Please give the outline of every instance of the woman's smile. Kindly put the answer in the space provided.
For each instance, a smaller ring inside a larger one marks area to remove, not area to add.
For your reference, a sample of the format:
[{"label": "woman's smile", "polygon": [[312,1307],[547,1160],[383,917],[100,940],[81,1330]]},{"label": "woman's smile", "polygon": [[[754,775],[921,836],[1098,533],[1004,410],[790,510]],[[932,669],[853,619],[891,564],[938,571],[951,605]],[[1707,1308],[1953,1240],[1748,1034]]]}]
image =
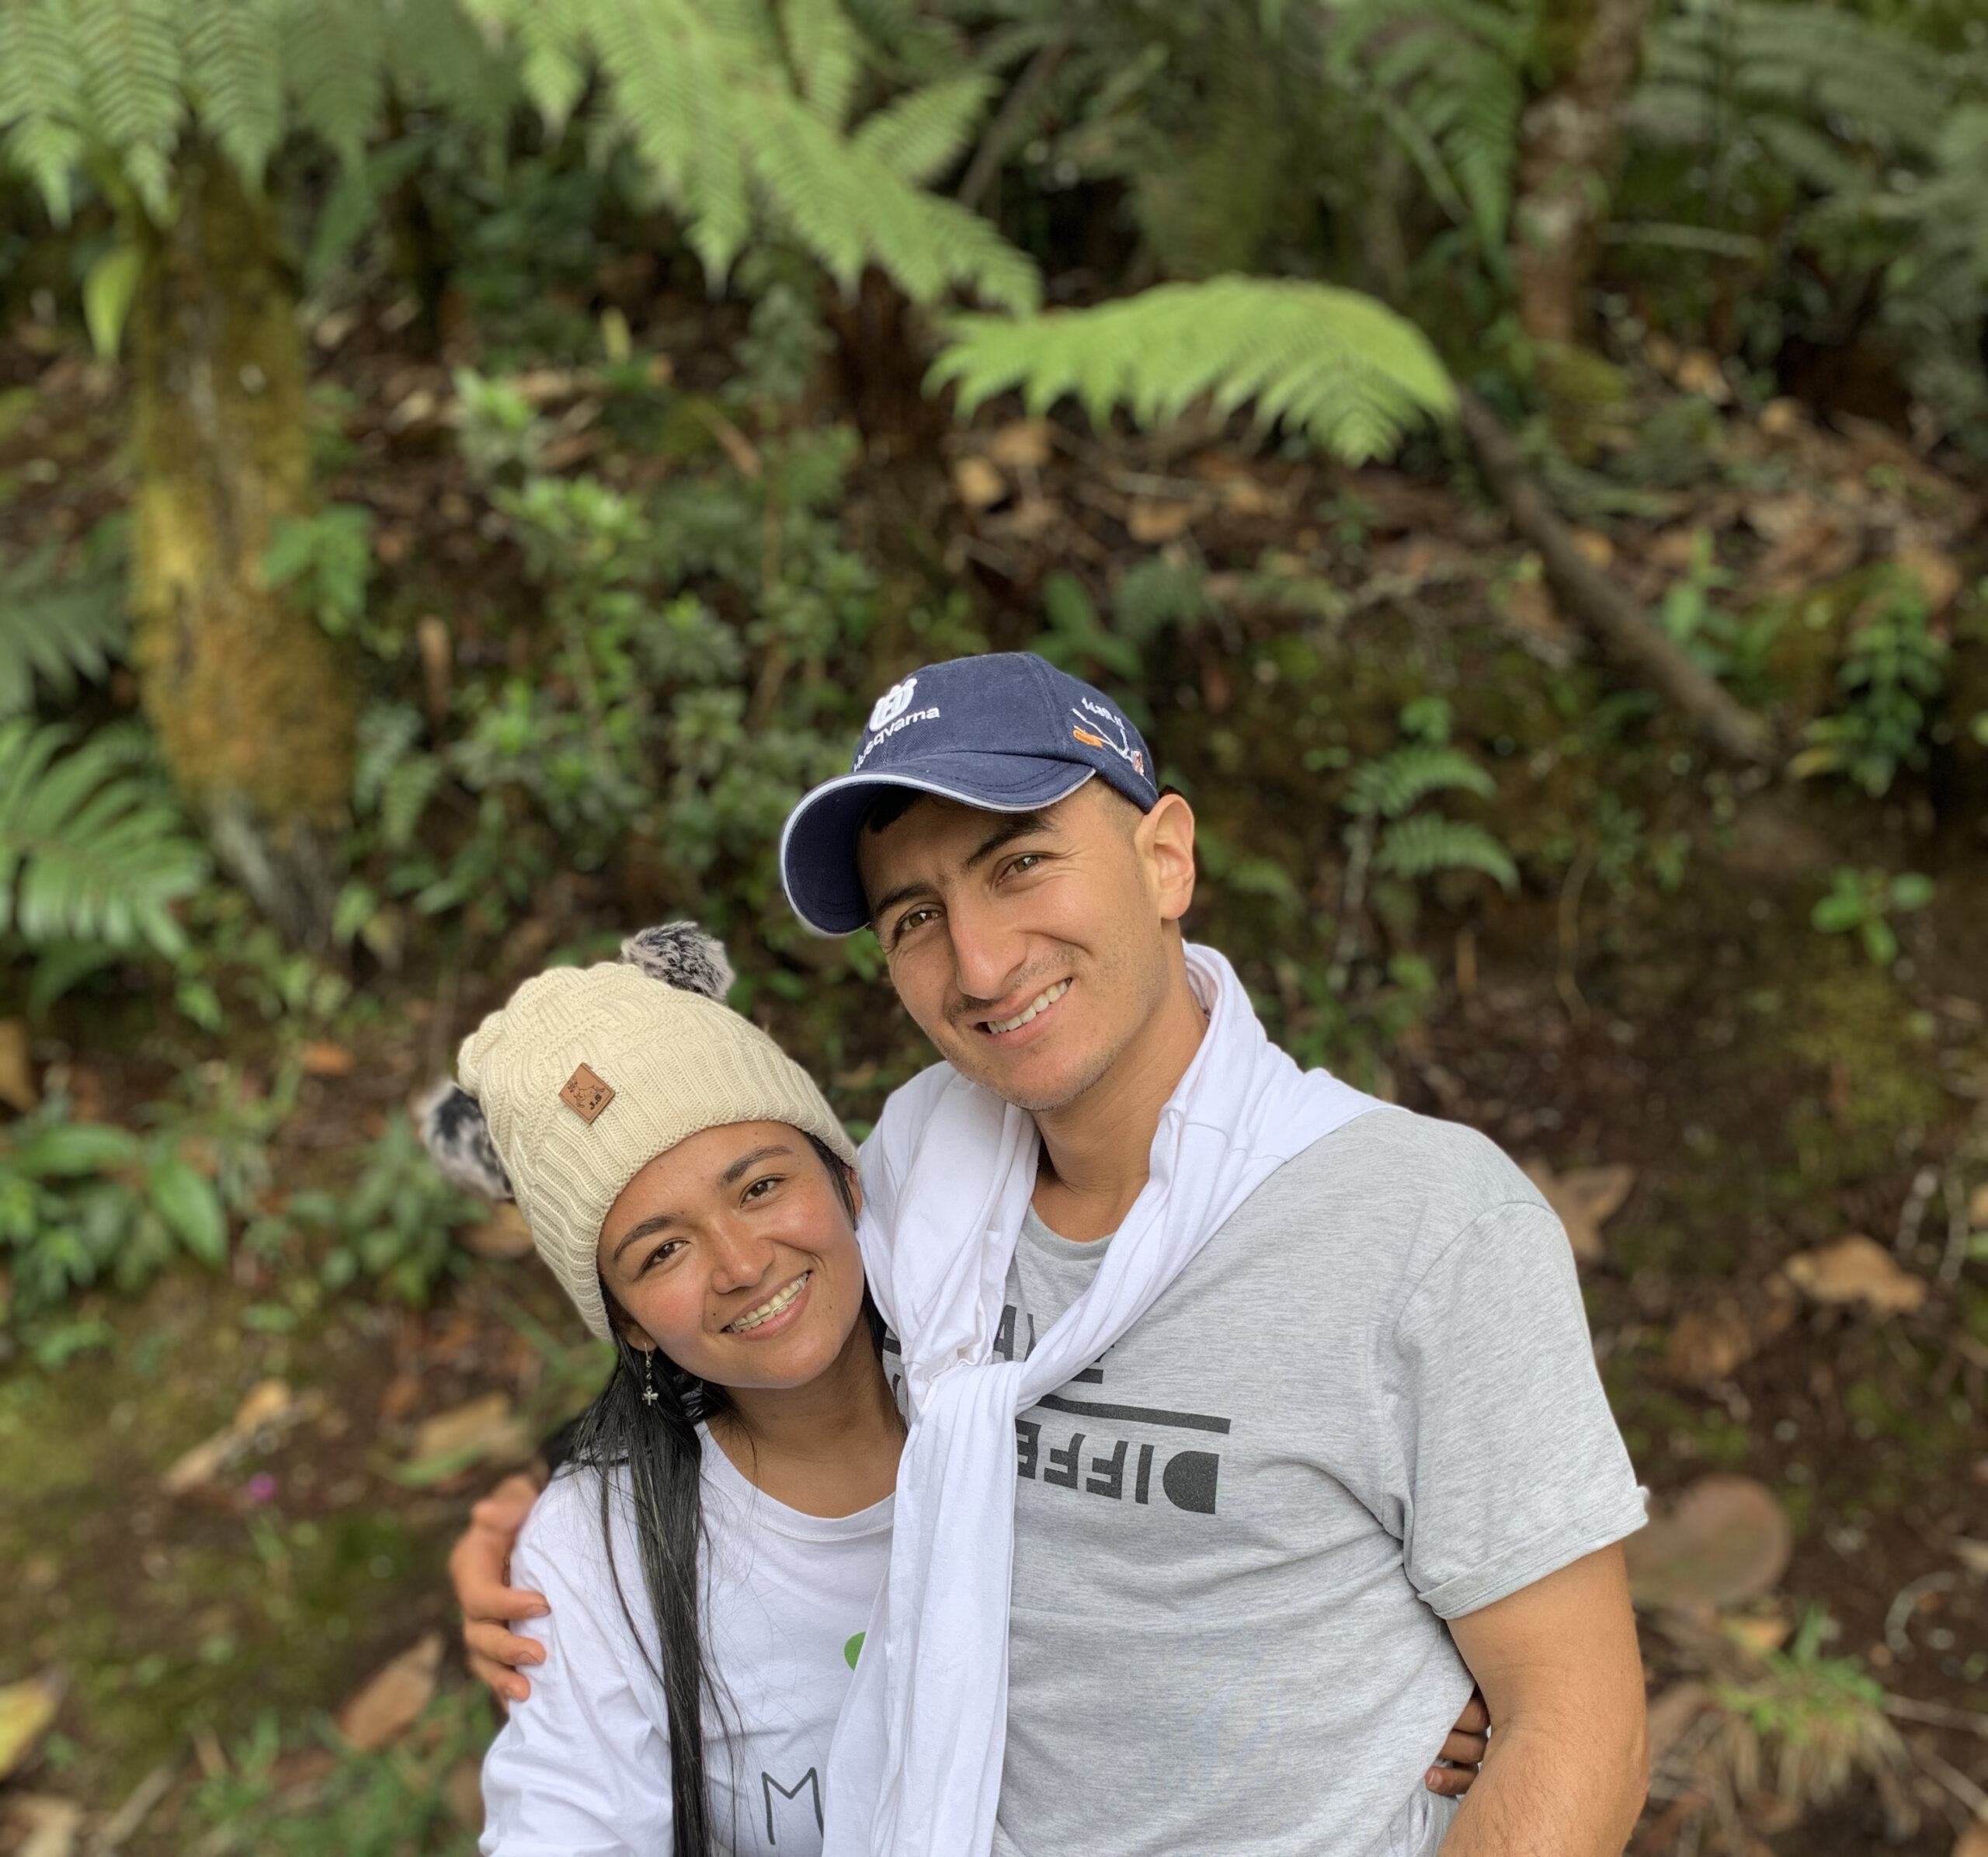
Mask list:
[{"label": "woman's smile", "polygon": [[801,1273],[770,1297],[725,1324],[721,1333],[756,1340],[765,1339],[792,1327],[805,1313],[805,1293],[814,1275],[811,1269]]}]

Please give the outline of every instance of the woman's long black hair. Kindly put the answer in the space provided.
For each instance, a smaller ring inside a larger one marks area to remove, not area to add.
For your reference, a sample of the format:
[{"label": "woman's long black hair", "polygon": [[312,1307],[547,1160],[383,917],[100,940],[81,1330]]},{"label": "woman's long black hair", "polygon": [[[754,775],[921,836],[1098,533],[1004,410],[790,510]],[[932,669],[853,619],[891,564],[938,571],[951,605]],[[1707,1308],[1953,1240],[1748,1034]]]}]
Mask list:
[{"label": "woman's long black hair", "polygon": [[[732,1409],[728,1389],[686,1372],[657,1349],[649,1354],[628,1342],[615,1322],[617,1361],[610,1383],[572,1428],[568,1462],[598,1473],[601,1525],[624,1613],[662,1687],[666,1702],[672,1772],[673,1857],[720,1857],[708,1789],[704,1730],[707,1702],[716,1714],[724,1708],[723,1691],[705,1656],[700,1616],[700,1553],[704,1542],[700,1424]],[[624,1471],[641,1574],[654,1619],[655,1652],[613,1565],[613,1509],[616,1471]],[[857,1211],[847,1169],[833,1151],[812,1135],[808,1136],[853,1222]],[[866,1291],[864,1306],[874,1341],[881,1345],[882,1322]],[[609,1295],[610,1314],[622,1314]]]}]

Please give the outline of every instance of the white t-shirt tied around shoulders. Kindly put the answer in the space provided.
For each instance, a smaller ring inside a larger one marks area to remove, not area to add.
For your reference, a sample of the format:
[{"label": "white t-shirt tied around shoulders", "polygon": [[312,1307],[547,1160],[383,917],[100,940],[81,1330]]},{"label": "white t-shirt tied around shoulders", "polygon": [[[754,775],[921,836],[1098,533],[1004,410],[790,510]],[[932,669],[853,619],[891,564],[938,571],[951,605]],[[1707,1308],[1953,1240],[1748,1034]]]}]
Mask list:
[{"label": "white t-shirt tied around shoulders", "polygon": [[859,1229],[871,1291],[900,1341],[911,1422],[898,1477],[895,1529],[888,1570],[831,1753],[825,1857],[985,1857],[994,1837],[1008,1721],[1010,1594],[1016,1540],[1015,1424],[1019,1414],[1096,1360],[1152,1309],[1220,1227],[1285,1162],[1378,1104],[1322,1072],[1305,1073],[1268,1041],[1234,969],[1214,950],[1187,947],[1187,978],[1209,1019],[1200,1048],[1162,1112],[1149,1156],[1149,1177],[1092,1280],[1025,1359],[1002,1359],[998,1348],[1008,1271],[1036,1181],[1040,1138],[1030,1116],[941,1063],[895,1093],[860,1159],[866,1205]]},{"label": "white t-shirt tied around shoulders", "polygon": [[[672,1770],[666,1706],[655,1668],[661,1657],[624,1477],[611,1483],[613,1560],[601,1525],[600,1472],[576,1467],[561,1472],[534,1506],[513,1558],[513,1584],[545,1594],[551,1612],[524,1628],[546,1645],[546,1662],[530,1670],[531,1696],[513,1706],[484,1765],[484,1857],[666,1857],[672,1845]],[[843,1518],[811,1517],[781,1504],[753,1487],[705,1433],[702,1454],[704,1632],[707,1662],[718,1676],[722,1706],[705,1724],[707,1771],[718,1842],[737,1857],[819,1857],[829,1737],[888,1560],[893,1497]]]}]

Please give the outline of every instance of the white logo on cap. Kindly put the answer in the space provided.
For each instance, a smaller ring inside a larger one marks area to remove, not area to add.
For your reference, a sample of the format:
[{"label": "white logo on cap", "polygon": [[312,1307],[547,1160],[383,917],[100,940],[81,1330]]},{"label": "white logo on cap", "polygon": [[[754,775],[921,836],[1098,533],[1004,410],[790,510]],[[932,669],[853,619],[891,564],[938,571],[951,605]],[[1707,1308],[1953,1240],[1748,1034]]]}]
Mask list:
[{"label": "white logo on cap", "polygon": [[868,728],[873,732],[881,729],[908,709],[913,698],[916,685],[916,676],[905,679],[894,685],[877,700],[868,717]]}]

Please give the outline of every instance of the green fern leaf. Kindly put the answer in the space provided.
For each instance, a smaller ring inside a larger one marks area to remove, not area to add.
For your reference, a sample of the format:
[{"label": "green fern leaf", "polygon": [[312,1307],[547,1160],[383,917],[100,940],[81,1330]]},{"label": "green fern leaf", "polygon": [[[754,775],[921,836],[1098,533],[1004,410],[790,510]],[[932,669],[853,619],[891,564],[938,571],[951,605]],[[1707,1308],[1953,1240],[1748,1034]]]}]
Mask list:
[{"label": "green fern leaf", "polygon": [[193,107],[201,124],[252,186],[259,186],[269,158],[282,137],[284,119],[282,37],[275,0],[204,0],[183,12],[184,57]]},{"label": "green fern leaf", "polygon": [[360,718],[356,730],[353,795],[353,809],[363,818],[370,815],[380,803],[388,780],[421,735],[424,727],[421,715],[412,704],[383,703],[370,705]]},{"label": "green fern leaf", "polygon": [[1487,831],[1475,824],[1426,815],[1395,822],[1383,831],[1374,861],[1376,871],[1411,881],[1450,871],[1477,871],[1492,878],[1509,892],[1517,889],[1518,870],[1508,853]]},{"label": "green fern leaf", "polygon": [[124,576],[121,555],[109,551],[75,577],[64,578],[56,571],[61,544],[50,542],[12,569],[0,567],[0,718],[15,716],[33,706],[37,681],[59,701],[71,700],[80,683],[100,681],[125,645]]},{"label": "green fern leaf", "polygon": [[1350,781],[1345,805],[1357,815],[1399,819],[1430,793],[1461,789],[1487,798],[1495,795],[1496,787],[1488,773],[1461,750],[1445,746],[1416,742],[1357,767]]},{"label": "green fern leaf", "polygon": [[846,120],[860,68],[860,47],[852,26],[838,0],[786,0],[780,11],[798,91],[814,112],[831,126],[839,129]]},{"label": "green fern leaf", "polygon": [[1355,463],[1390,450],[1413,423],[1451,411],[1455,391],[1435,353],[1416,328],[1368,297],[1326,286],[1284,280],[1231,277],[1164,286],[1094,308],[1011,320],[983,317],[954,318],[929,384],[955,384],[962,416],[993,395],[1017,388],[1037,412],[1072,394],[1099,425],[1121,404],[1143,426],[1166,425],[1204,395],[1225,412],[1253,401],[1260,418],[1307,432],[1325,450]]},{"label": "green fern leaf", "polygon": [[879,161],[900,179],[915,186],[930,185],[954,165],[984,113],[993,87],[991,79],[978,72],[928,85],[907,94],[867,118],[852,137],[854,147]]},{"label": "green fern leaf", "polygon": [[0,725],[0,931],[11,927],[31,945],[94,941],[124,949],[144,944],[170,957],[184,945],[169,907],[199,886],[207,870],[205,854],[183,832],[181,818],[151,781],[130,771],[129,739],[92,739],[64,755],[69,732],[20,718]]},{"label": "green fern leaf", "polygon": [[381,110],[385,71],[385,27],[378,0],[293,0],[283,40],[287,90],[294,99],[299,120],[349,164],[358,162]]},{"label": "green fern leaf", "polygon": [[78,125],[82,113],[80,68],[68,40],[67,12],[54,0],[0,0],[0,134],[4,134],[7,158],[32,183],[58,224],[66,224],[71,207],[74,176],[83,161],[87,145]]},{"label": "green fern leaf", "polygon": [[92,140],[109,155],[147,211],[156,217],[165,213],[171,190],[171,160],[185,116],[184,68],[172,0],[71,0],[70,43],[81,68],[82,99]]}]

